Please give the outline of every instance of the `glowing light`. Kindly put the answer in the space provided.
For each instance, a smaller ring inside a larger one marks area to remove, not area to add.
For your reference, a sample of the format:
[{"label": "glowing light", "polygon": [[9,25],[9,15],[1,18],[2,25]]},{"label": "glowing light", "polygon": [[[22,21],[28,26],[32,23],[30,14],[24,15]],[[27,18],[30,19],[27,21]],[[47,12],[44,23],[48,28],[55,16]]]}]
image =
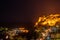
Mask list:
[{"label": "glowing light", "polygon": [[26,30],[26,34],[27,33],[30,31]]},{"label": "glowing light", "polygon": [[40,16],[38,21],[39,23],[42,19]]},{"label": "glowing light", "polygon": [[8,36],[6,36],[6,39],[8,39]]},{"label": "glowing light", "polygon": [[18,28],[21,30],[26,29],[24,28]]},{"label": "glowing light", "polygon": [[56,25],[57,29],[59,26],[60,25]]},{"label": "glowing light", "polygon": [[52,13],[51,15],[39,17],[39,18],[35,25],[39,25],[37,24],[43,25],[47,25],[52,26],[56,25],[57,22],[60,22],[60,14],[55,14],[53,15]]},{"label": "glowing light", "polygon": [[45,34],[45,33],[42,33],[43,37],[47,36]]},{"label": "glowing light", "polygon": [[45,40],[42,38],[40,38],[40,40]]},{"label": "glowing light", "polygon": [[22,32],[26,32],[24,29]]},{"label": "glowing light", "polygon": [[36,22],[35,26],[38,25],[38,22]]}]

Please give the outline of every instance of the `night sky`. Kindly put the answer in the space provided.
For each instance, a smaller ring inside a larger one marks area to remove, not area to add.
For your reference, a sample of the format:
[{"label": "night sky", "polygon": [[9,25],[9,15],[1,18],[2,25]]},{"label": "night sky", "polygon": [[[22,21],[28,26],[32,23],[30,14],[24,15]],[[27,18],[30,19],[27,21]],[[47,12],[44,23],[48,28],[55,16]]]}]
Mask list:
[{"label": "night sky", "polygon": [[38,19],[39,16],[46,15],[53,13],[53,14],[58,13],[60,13],[60,1],[58,0],[54,1],[56,0],[51,1],[51,0],[50,1],[48,0],[49,1],[43,0],[2,0],[1,3],[1,8],[0,6],[1,10],[0,17],[0,22],[10,22],[8,23],[13,22],[23,22],[21,23],[30,22],[35,23]]}]

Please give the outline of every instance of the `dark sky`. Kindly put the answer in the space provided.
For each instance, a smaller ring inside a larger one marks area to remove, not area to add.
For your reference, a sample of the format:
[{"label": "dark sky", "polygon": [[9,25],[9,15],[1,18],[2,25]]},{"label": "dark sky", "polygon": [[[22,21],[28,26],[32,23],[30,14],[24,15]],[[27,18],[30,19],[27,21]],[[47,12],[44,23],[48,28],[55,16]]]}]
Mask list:
[{"label": "dark sky", "polygon": [[45,0],[2,0],[1,3],[1,8],[0,6],[1,10],[0,17],[0,22],[24,22],[22,23],[27,22],[32,22],[32,23],[36,22],[39,16],[45,15],[53,13],[53,14],[58,13],[60,13],[60,1],[58,0],[54,1],[56,0],[50,1],[52,0],[48,1],[50,0],[46,1],[47,0],[43,1]]}]

